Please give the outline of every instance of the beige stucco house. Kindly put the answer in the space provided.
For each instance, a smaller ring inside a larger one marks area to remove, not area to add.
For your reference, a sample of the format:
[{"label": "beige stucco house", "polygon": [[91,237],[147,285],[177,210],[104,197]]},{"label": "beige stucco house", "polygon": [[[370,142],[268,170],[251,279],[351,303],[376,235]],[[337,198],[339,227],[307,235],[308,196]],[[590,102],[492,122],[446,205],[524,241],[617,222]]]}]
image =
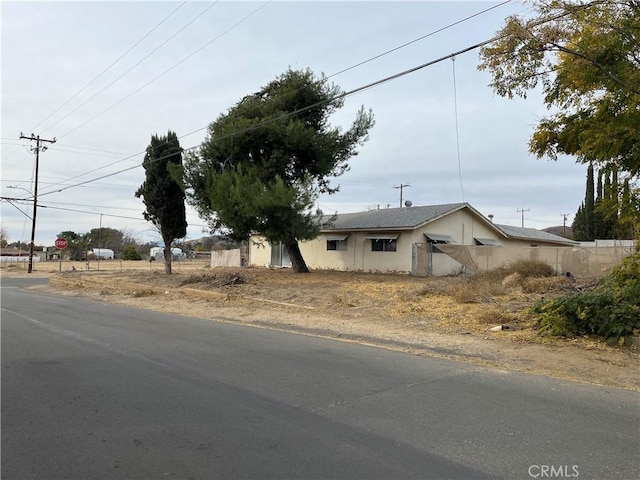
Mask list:
[{"label": "beige stucco house", "polygon": [[[410,273],[416,275],[452,275],[467,271],[472,264],[461,256],[444,253],[448,245],[483,246],[497,248],[504,246],[533,248],[544,247],[573,246],[575,242],[535,229],[496,225],[466,202],[440,205],[379,209],[362,212],[336,215],[314,240],[300,242],[301,253],[310,269],[331,269],[349,271]],[[279,244],[271,245],[258,235],[254,235],[251,239],[249,250],[249,264],[255,266],[290,266],[286,248]]]}]

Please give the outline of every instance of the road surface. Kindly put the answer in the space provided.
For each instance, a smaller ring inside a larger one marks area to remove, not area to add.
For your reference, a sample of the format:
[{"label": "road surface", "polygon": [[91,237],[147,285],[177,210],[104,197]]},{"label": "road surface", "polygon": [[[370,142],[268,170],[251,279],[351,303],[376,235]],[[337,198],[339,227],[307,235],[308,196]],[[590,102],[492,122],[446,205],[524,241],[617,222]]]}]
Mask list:
[{"label": "road surface", "polygon": [[59,297],[22,288],[42,280],[3,278],[1,295],[2,353],[2,479],[283,479],[524,478],[639,479],[640,418],[639,395],[634,392],[567,382],[306,336],[128,308],[69,297]]}]

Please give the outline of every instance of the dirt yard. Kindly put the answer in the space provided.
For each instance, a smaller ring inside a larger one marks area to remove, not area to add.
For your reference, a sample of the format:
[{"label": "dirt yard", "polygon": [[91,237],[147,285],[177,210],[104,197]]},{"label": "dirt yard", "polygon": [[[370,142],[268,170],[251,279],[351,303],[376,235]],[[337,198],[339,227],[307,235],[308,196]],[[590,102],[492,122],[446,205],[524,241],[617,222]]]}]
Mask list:
[{"label": "dirt yard", "polygon": [[[169,276],[162,273],[162,265],[137,262],[103,261],[98,272],[95,262],[86,271],[86,264],[65,263],[60,274],[58,264],[37,264],[33,275],[50,276],[50,285],[39,289],[47,292],[88,298],[130,306],[264,328],[270,328],[378,346],[414,354],[452,359],[514,371],[525,372],[640,391],[640,351],[636,348],[611,347],[592,338],[556,339],[539,337],[527,312],[528,307],[542,295],[546,297],[579,287],[562,277],[522,280],[508,277],[498,284],[477,285],[460,278],[423,278],[404,275],[318,271],[307,274],[296,274],[287,269],[247,268],[210,268],[204,263],[184,263],[174,266],[174,273]],[[2,276],[27,275],[23,268],[2,268]]]}]

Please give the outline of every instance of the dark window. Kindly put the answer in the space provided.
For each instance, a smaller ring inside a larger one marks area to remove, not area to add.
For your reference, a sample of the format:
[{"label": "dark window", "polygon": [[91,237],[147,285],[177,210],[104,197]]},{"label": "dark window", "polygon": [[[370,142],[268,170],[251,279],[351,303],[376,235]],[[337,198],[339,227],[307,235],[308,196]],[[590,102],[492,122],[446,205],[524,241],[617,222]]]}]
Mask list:
[{"label": "dark window", "polygon": [[453,239],[450,236],[446,235],[430,234],[426,234],[428,244],[429,244],[431,252],[436,253],[443,253],[437,246],[439,244],[444,244],[453,243]]},{"label": "dark window", "polygon": [[346,251],[347,249],[347,241],[345,240],[327,240],[327,250],[334,251]]},{"label": "dark window", "polygon": [[397,249],[397,239],[372,239],[372,251],[376,251],[395,252]]}]

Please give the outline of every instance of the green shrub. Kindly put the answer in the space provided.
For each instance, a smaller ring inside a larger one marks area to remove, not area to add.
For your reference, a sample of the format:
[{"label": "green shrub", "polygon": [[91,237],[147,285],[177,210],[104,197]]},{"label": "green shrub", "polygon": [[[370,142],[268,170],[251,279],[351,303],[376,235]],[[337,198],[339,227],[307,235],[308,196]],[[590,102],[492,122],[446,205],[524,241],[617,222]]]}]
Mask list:
[{"label": "green shrub", "polygon": [[597,335],[621,344],[625,337],[631,335],[640,328],[640,253],[627,258],[606,277],[601,280],[591,291],[566,295],[550,301],[536,303],[532,308],[532,313],[538,317],[539,333],[545,335],[566,336]]},{"label": "green shrub", "polygon": [[141,260],[141,257],[136,248],[134,245],[130,245],[126,247],[125,248],[123,252],[123,259],[126,260]]}]

